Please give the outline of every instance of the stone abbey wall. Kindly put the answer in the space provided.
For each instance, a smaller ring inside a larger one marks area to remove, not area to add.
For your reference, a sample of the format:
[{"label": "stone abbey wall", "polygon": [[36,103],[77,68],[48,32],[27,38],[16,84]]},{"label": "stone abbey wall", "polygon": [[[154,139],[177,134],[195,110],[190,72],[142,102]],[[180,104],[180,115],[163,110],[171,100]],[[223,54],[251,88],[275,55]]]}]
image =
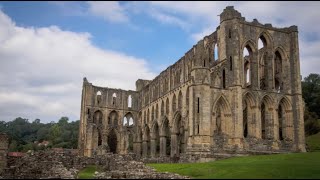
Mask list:
[{"label": "stone abbey wall", "polygon": [[132,152],[141,157],[163,157],[167,156],[176,157],[201,155],[207,157],[225,153],[230,154],[284,152],[305,152],[304,125],[303,115],[304,109],[304,103],[302,99],[299,52],[298,33],[297,25],[284,28],[276,28],[269,24],[261,24],[255,19],[251,22],[247,22],[232,6],[228,6],[220,15],[220,24],[214,32],[201,40],[174,64],[169,67],[152,80],[144,80],[140,79],[136,81],[136,91],[128,91],[94,86],[84,78],[82,93],[81,112],[79,136],[79,149],[81,155],[88,156],[110,152],[125,154]]},{"label": "stone abbey wall", "polygon": [[9,145],[9,140],[8,136],[4,133],[0,133],[0,176],[1,174],[2,173],[4,168],[6,168],[7,164],[7,157]]}]

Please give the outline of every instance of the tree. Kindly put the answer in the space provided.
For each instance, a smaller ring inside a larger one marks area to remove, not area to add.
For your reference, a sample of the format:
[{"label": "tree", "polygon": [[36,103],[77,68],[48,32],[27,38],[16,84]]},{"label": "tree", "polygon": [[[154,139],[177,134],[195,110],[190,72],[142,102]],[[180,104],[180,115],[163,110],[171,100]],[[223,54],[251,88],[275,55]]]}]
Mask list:
[{"label": "tree", "polygon": [[312,73],[308,75],[310,76],[305,77],[303,82],[302,80],[302,95],[305,101],[306,105],[304,114],[305,126],[305,133],[307,136],[310,135],[320,132],[320,126],[318,122],[318,118],[320,117],[320,75]]},{"label": "tree", "polygon": [[309,109],[310,112],[315,112],[320,118],[320,75],[312,73],[308,75],[310,76],[305,77],[304,80],[303,82],[302,80],[302,94],[305,101],[306,105]]}]

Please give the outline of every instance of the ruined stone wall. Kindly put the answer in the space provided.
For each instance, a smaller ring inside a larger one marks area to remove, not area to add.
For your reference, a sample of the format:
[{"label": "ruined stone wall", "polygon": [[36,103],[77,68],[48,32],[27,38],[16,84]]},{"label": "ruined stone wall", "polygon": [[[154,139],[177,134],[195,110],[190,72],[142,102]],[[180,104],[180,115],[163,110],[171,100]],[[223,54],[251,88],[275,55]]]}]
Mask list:
[{"label": "ruined stone wall", "polygon": [[0,133],[0,175],[2,174],[3,170],[3,169],[7,167],[7,157],[9,145],[9,144],[8,140],[9,142],[8,136],[4,133]]},{"label": "ruined stone wall", "polygon": [[138,110],[140,106],[137,102],[139,95],[136,91],[107,88],[94,86],[85,79],[84,78],[83,86],[80,124],[79,135],[79,145],[80,154],[87,156],[90,156],[94,153],[101,153],[109,151],[108,142],[111,139],[109,135],[111,133],[116,146],[115,151],[118,153],[128,153],[128,144],[126,141],[133,133],[133,128],[136,123],[137,125],[138,115]]},{"label": "ruined stone wall", "polygon": [[[243,16],[230,5],[220,15],[220,24],[213,33],[205,37],[199,41],[175,63],[163,71],[152,80],[137,80],[134,98],[134,126],[129,130],[125,127],[123,132],[133,132],[133,152],[145,158],[192,156],[199,155],[196,159],[213,157],[217,154],[231,154],[305,151],[303,115],[303,104],[301,90],[299,55],[298,31],[296,26],[281,28],[276,28],[269,24],[261,24],[255,19],[251,22],[247,22]],[[95,97],[98,87],[93,86],[85,81],[83,91],[83,106],[81,119],[82,131],[91,124],[85,125],[84,107],[94,107]],[[83,132],[83,136],[91,136],[86,138],[87,149],[95,149],[87,145],[97,142],[92,134]],[[110,111],[110,106],[105,106],[100,111],[107,111],[102,115],[105,119]],[[123,113],[119,112],[118,121],[122,120],[127,110]],[[120,145],[117,152],[128,153]],[[124,143],[128,142],[119,135],[120,140]],[[123,91],[126,96],[128,91]],[[123,108],[123,103],[118,106]],[[91,150],[86,155],[92,154]]]},{"label": "ruined stone wall", "polygon": [[131,155],[121,155],[109,153],[92,157],[78,156],[65,151],[59,152],[50,150],[46,151],[40,151],[15,159],[10,159],[10,163],[2,175],[3,178],[10,179],[49,179],[53,178],[66,179],[76,179],[79,171],[88,165],[99,165],[98,171],[101,173],[96,174],[96,178],[111,179],[118,179],[122,178],[135,179],[182,179],[188,179],[188,177],[170,173],[163,173],[157,172],[152,168],[146,166],[141,162],[135,161]]}]

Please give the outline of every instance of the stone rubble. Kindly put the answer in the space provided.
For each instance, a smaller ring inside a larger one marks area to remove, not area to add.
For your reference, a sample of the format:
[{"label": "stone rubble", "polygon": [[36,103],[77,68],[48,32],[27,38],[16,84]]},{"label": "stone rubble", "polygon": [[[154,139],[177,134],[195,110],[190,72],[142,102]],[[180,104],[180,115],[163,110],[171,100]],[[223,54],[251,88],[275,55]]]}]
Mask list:
[{"label": "stone rubble", "polygon": [[176,174],[170,173],[156,172],[153,168],[146,166],[143,162],[134,160],[132,156],[128,155],[122,155],[109,153],[105,155],[90,157],[83,157],[66,153],[59,153],[52,151],[41,151],[19,158],[8,158],[8,166],[0,176],[0,179],[4,178],[5,179],[49,179],[53,178],[66,179],[76,179],[79,171],[80,170],[88,165],[99,165],[99,172],[95,172],[95,178],[98,179],[137,179],[189,179],[189,177],[183,176]]}]

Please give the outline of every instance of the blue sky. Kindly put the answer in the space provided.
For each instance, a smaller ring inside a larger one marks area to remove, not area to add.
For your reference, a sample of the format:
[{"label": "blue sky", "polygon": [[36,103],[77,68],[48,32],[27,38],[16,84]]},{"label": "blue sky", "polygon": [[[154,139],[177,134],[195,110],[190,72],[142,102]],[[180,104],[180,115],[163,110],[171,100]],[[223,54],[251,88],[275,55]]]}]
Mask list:
[{"label": "blue sky", "polygon": [[320,73],[320,50],[320,24],[316,22],[319,16],[320,2],[227,2],[97,2],[86,2],[0,2],[0,57],[2,66],[0,68],[0,120],[8,121],[20,116],[32,121],[36,118],[40,118],[42,122],[56,121],[62,116],[67,116],[72,120],[79,120],[82,80],[83,76],[95,85],[127,89],[135,89],[135,82],[138,78],[152,79],[163,70],[175,62],[199,40],[216,30],[219,20],[219,15],[227,5],[233,5],[249,22],[255,18],[262,23],[271,23],[276,27],[286,27],[297,24],[299,31],[301,73],[304,78],[310,73]]}]

